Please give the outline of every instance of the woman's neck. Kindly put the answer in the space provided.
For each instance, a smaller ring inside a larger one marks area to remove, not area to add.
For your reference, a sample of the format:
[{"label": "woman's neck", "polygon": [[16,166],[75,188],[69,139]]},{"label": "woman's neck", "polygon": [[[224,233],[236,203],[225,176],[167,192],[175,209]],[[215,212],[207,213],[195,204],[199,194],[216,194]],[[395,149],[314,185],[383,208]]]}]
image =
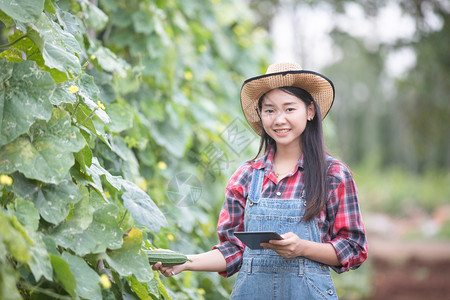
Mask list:
[{"label": "woman's neck", "polygon": [[292,145],[288,147],[284,147],[277,144],[276,152],[274,156],[274,168],[275,172],[282,173],[288,172],[288,171],[292,170],[298,161],[302,153],[301,145],[298,145],[298,147],[292,147]]}]

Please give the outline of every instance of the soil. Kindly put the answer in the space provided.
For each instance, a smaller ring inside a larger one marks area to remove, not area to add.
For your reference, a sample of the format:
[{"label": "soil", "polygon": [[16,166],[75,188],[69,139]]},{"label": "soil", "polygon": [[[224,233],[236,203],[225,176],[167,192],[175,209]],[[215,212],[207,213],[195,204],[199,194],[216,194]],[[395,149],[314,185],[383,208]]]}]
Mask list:
[{"label": "soil", "polygon": [[[369,244],[369,255],[371,262],[373,277],[373,282],[372,295],[368,300],[407,300],[450,299],[450,241],[430,238],[422,238],[411,240],[401,234],[376,230],[370,225],[376,225],[379,230],[382,226],[378,217],[376,223],[371,224],[370,220],[366,227]],[[395,222],[394,226],[388,226],[385,228],[401,228],[400,222]]]},{"label": "soil", "polygon": [[406,261],[401,264],[397,264],[383,260],[376,259],[374,262],[375,268],[375,273],[373,285],[374,296],[370,299],[381,299],[386,300],[390,299],[397,300],[411,300],[434,299],[450,299],[450,260],[440,262],[438,261],[425,261],[413,259]]}]

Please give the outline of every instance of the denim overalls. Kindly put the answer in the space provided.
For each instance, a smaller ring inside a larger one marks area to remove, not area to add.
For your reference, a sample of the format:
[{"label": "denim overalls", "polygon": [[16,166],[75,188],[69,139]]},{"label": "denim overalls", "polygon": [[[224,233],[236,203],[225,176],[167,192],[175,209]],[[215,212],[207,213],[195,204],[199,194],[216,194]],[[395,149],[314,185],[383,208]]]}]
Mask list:
[{"label": "denim overalls", "polygon": [[[272,250],[252,250],[246,247],[244,252],[242,265],[237,277],[236,282],[231,295],[231,299],[326,299],[337,299],[333,283],[328,266],[303,257],[289,258],[283,258]],[[261,194],[264,175],[264,170],[254,169],[253,176],[245,210],[244,227],[245,231],[275,231],[281,234],[292,231],[303,239],[321,242],[318,226],[315,218],[307,222],[301,221],[306,205],[304,198],[305,194],[304,189],[300,199],[281,199],[261,198]]]}]

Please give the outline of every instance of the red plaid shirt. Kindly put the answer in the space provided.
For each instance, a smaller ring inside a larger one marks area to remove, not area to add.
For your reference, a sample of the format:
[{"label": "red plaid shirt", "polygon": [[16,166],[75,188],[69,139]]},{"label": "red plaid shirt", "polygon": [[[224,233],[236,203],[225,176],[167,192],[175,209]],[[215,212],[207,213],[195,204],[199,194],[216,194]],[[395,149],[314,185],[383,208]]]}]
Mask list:
[{"label": "red plaid shirt", "polygon": [[[243,231],[244,213],[247,198],[254,169],[266,169],[269,173],[264,178],[261,197],[287,199],[299,196],[299,187],[303,186],[304,179],[303,164],[303,156],[299,159],[298,168],[278,184],[273,169],[273,160],[274,152],[273,147],[263,157],[254,162],[248,162],[242,165],[232,176],[227,185],[225,193],[226,198],[219,217],[217,230],[220,243],[212,248],[219,249],[225,257],[227,265],[227,270],[218,274],[228,278],[241,268],[244,246],[234,235],[234,231]],[[356,185],[347,167],[338,160],[334,159],[328,170],[328,177],[329,190],[327,204],[317,218],[322,241],[330,243],[334,246],[341,265],[340,267],[332,267],[338,274],[358,267],[367,259],[367,240],[358,202]],[[281,195],[277,196],[276,191],[282,191]]]}]

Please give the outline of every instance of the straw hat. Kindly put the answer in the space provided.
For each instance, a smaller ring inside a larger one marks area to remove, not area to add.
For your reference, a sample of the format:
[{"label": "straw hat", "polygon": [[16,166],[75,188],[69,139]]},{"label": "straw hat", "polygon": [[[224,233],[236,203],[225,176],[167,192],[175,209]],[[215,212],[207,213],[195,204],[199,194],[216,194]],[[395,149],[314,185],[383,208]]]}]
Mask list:
[{"label": "straw hat", "polygon": [[262,126],[260,118],[258,114],[258,102],[261,96],[271,90],[276,88],[288,86],[299,87],[309,92],[321,111],[322,119],[325,118],[333,103],[335,94],[333,83],[326,77],[316,72],[304,70],[297,63],[277,63],[269,66],[265,75],[250,78],[244,82],[241,91],[241,105],[245,116],[248,122],[255,132],[260,135],[262,134]]}]

